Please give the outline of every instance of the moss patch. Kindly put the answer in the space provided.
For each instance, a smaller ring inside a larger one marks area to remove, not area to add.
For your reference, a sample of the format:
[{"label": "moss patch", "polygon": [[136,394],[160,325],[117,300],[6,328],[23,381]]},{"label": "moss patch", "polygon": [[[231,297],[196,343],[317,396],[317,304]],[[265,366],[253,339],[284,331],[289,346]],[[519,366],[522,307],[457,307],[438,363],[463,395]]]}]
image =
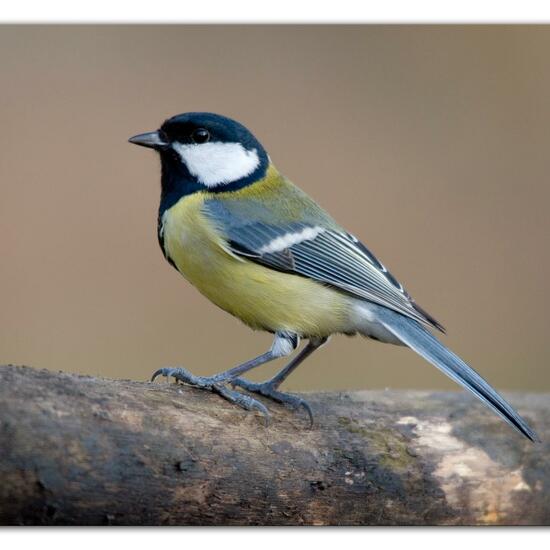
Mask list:
[{"label": "moss patch", "polygon": [[359,435],[366,440],[367,447],[370,452],[374,451],[379,457],[379,461],[380,465],[394,471],[399,470],[399,471],[408,470],[415,462],[414,456],[410,451],[408,446],[409,442],[404,435],[399,432],[385,428],[380,428],[373,424],[367,427],[360,425],[356,419],[340,416],[337,423],[350,433]]}]

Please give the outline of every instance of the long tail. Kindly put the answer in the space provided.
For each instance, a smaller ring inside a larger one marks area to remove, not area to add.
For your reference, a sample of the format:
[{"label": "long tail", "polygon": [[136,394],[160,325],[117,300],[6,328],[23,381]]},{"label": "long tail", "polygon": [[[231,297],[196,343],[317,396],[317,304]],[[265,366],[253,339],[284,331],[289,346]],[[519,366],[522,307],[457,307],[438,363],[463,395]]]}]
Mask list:
[{"label": "long tail", "polygon": [[533,442],[540,442],[539,437],[518,414],[483,378],[456,355],[444,346],[426,329],[418,322],[386,308],[376,307],[376,313],[379,321],[388,330],[400,340],[455,381],[470,391],[513,427]]}]

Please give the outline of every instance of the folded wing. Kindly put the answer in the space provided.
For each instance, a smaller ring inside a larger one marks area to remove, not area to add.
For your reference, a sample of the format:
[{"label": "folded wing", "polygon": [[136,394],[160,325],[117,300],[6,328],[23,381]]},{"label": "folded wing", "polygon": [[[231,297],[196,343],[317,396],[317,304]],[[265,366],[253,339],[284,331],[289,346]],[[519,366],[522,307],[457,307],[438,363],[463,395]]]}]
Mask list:
[{"label": "folded wing", "polygon": [[289,216],[285,219],[271,211],[264,204],[254,200],[240,200],[222,201],[211,199],[205,202],[204,211],[224,236],[231,251],[235,254],[273,269],[306,277],[337,288],[355,296],[389,308],[409,317],[443,331],[443,326],[416,304],[403,287],[376,257],[356,238],[343,230],[328,218],[324,220],[317,212],[309,214],[307,210],[298,218]]}]

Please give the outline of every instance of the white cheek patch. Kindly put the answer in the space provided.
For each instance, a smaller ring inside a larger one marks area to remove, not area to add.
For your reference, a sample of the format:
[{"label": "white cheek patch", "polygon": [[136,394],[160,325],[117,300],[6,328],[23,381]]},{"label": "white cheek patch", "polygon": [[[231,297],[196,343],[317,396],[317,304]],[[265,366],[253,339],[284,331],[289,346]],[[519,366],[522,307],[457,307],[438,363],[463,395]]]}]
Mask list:
[{"label": "white cheek patch", "polygon": [[262,247],[259,251],[262,254],[266,254],[278,252],[290,247],[291,246],[305,241],[312,240],[325,231],[324,227],[318,226],[307,227],[298,232],[288,233],[274,239]]},{"label": "white cheek patch", "polygon": [[185,164],[190,172],[199,182],[208,187],[215,187],[233,182],[252,174],[261,162],[256,150],[247,150],[239,143],[208,142],[203,144],[183,144],[175,142],[172,146]]}]

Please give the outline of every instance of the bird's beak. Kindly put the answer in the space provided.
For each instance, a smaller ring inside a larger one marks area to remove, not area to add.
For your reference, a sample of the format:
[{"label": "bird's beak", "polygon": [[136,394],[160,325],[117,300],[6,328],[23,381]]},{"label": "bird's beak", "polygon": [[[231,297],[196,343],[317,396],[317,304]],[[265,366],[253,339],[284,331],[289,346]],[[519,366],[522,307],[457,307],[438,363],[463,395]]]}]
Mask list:
[{"label": "bird's beak", "polygon": [[157,149],[168,145],[168,143],[164,142],[159,135],[158,131],[154,131],[136,135],[132,137],[127,140],[131,143],[142,146],[150,148]]}]

